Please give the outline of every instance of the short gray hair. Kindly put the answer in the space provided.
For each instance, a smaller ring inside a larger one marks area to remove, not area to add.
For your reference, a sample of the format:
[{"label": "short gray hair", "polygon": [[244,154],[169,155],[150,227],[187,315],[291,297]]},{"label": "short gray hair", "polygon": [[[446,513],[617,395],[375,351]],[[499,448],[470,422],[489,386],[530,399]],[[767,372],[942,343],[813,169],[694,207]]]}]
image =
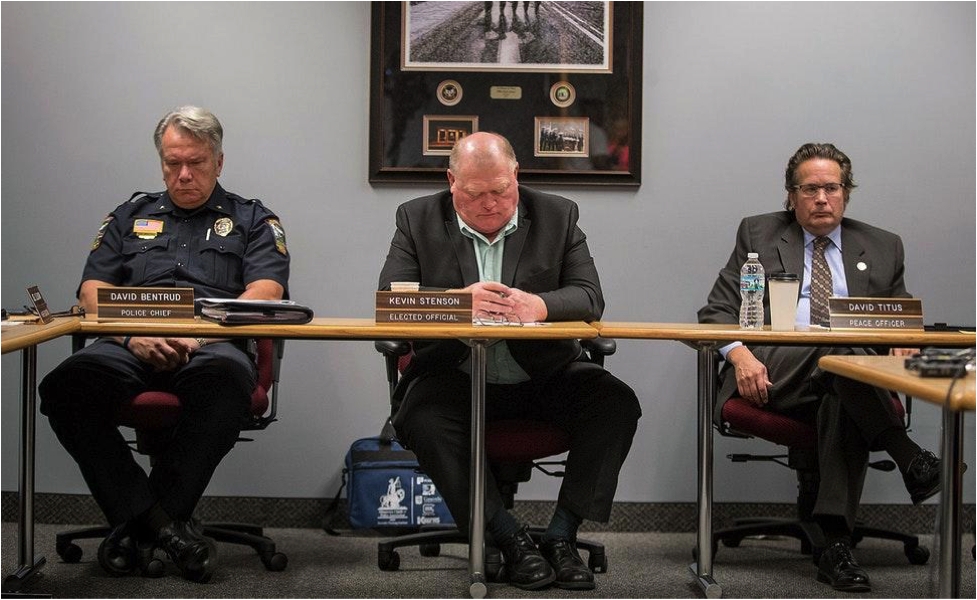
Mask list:
[{"label": "short gray hair", "polygon": [[[518,165],[515,153],[509,141],[502,135],[492,132],[482,132],[494,137],[497,142],[497,146],[503,156],[508,162],[511,170],[515,170]],[[457,174],[462,157],[465,138],[462,138],[455,143],[449,156],[449,163],[448,167],[453,173]],[[494,153],[489,150],[480,150],[472,153],[472,157],[477,163],[481,164],[486,163],[495,159]]]},{"label": "short gray hair", "polygon": [[209,142],[216,157],[222,153],[223,128],[216,116],[208,110],[194,106],[182,106],[167,113],[159,122],[154,133],[154,142],[158,152],[162,157],[162,138],[167,128],[171,126],[176,126],[203,141]]}]

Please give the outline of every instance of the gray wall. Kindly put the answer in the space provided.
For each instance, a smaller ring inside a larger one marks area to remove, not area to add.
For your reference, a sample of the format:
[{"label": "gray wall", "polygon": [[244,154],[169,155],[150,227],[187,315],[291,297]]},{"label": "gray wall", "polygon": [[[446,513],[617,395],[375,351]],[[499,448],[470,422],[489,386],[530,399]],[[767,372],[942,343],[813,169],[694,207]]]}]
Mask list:
[{"label": "gray wall", "polygon": [[[853,158],[858,184],[848,214],[902,234],[907,250],[907,286],[923,300],[928,320],[974,323],[975,171],[975,12],[973,3],[675,3],[646,5],[644,44],[644,183],[638,191],[557,189],[577,201],[602,276],[610,320],[691,322],[730,251],[739,217],[777,209],[783,200],[782,173],[788,157],[804,141],[833,141]],[[372,292],[392,231],[396,204],[434,188],[376,189],[367,184],[370,13],[368,3],[288,4],[2,4],[2,305],[20,306],[26,285],[38,283],[55,309],[70,304],[90,242],[103,216],[134,191],[163,188],[150,132],[163,111],[182,103],[208,106],[222,119],[226,132],[223,184],[230,190],[266,200],[282,217],[293,256],[292,297],[312,305],[319,316],[371,316]],[[235,449],[223,463],[207,492],[214,495],[314,497],[336,490],[342,456],[353,438],[375,434],[386,413],[382,366],[370,342],[288,343],[283,373],[281,422]],[[616,497],[624,501],[694,501],[694,353],[675,342],[624,342],[611,364],[615,373],[635,387],[645,412]],[[794,478],[777,467],[719,462],[716,475],[716,501],[792,501]],[[2,489],[16,490],[19,358],[2,358]],[[38,434],[38,491],[81,493],[87,488],[43,419]],[[872,473],[863,499],[871,503],[908,501],[896,475]],[[913,435],[922,445],[937,449],[940,412],[930,405],[916,404]],[[39,373],[49,371],[70,350],[67,339],[41,346]],[[718,439],[715,452],[772,451],[771,444]],[[556,484],[537,476],[521,497],[553,498]],[[967,416],[967,454],[973,456],[973,419]],[[973,468],[966,476],[966,501],[973,502]]]}]

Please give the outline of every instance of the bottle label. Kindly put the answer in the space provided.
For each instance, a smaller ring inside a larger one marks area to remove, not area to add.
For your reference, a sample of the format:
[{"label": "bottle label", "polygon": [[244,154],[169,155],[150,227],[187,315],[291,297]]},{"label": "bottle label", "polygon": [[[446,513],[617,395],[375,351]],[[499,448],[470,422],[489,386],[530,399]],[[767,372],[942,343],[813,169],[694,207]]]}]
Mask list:
[{"label": "bottle label", "polygon": [[752,291],[763,291],[765,288],[765,281],[763,275],[757,274],[741,274],[740,286],[741,292]]}]

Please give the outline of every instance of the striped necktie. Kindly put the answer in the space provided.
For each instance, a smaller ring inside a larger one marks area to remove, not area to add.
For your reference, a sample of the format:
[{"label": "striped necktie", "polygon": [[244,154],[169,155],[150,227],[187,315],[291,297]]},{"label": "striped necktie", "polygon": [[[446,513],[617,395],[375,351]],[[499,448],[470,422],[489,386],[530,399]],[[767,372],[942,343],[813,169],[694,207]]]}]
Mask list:
[{"label": "striped necktie", "polygon": [[814,239],[810,293],[810,323],[814,325],[821,325],[829,322],[828,299],[833,294],[832,275],[824,253],[825,249],[830,242],[829,237],[821,236]]}]

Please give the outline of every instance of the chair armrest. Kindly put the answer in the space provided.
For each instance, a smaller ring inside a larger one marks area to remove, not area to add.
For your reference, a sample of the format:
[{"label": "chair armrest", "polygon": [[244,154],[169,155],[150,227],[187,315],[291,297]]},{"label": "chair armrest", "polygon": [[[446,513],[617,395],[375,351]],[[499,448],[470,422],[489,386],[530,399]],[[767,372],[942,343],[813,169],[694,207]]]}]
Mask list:
[{"label": "chair armrest", "polygon": [[590,361],[600,366],[604,366],[604,358],[614,354],[617,348],[616,341],[612,339],[597,337],[599,338],[580,340],[581,346],[589,353]]},{"label": "chair armrest", "polygon": [[375,342],[375,349],[386,356],[390,356],[399,357],[408,354],[411,350],[410,342],[389,340],[379,340]]}]

